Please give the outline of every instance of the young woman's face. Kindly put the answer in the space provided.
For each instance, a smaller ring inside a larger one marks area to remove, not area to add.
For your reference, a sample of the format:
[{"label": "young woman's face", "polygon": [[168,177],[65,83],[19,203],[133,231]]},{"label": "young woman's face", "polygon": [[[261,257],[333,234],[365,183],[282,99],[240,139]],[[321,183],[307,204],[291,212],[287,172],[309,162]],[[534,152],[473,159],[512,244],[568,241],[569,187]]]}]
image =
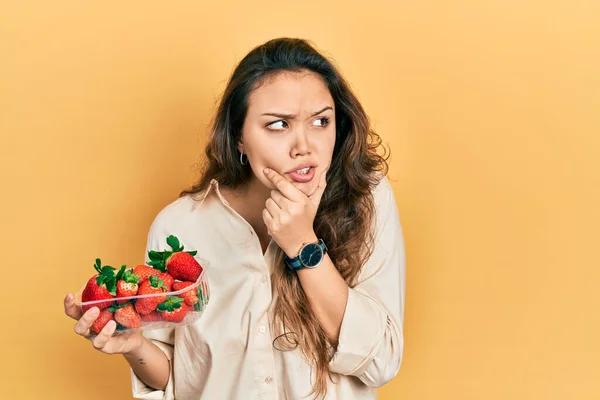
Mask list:
[{"label": "young woman's face", "polygon": [[317,187],[322,173],[331,163],[336,134],[334,102],[327,86],[320,76],[311,72],[282,72],[268,79],[250,94],[247,113],[243,128],[239,150],[245,153],[256,178],[267,188],[275,189],[263,172],[264,168],[270,168],[292,183],[307,195],[311,195]]}]

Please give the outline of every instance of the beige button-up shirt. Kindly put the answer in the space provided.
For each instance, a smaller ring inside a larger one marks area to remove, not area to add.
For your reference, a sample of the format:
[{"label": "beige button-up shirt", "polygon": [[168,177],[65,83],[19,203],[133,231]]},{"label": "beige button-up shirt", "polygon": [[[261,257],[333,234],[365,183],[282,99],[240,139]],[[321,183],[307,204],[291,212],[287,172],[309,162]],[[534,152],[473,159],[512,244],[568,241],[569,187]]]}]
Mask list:
[{"label": "beige button-up shirt", "polygon": [[[210,262],[206,272],[210,289],[210,300],[201,318],[193,324],[174,328],[147,331],[143,334],[164,351],[171,364],[170,379],[164,391],[154,390],[147,386],[131,371],[133,396],[140,399],[221,400],[238,399],[301,400],[311,391],[311,367],[303,359],[299,350],[281,351],[274,348],[270,323],[273,296],[270,275],[274,268],[284,268],[273,263],[277,243],[272,239],[264,255],[259,240],[250,224],[233,209],[221,195],[217,182],[213,180],[209,188],[199,195],[178,198],[159,212],[150,228],[146,256],[149,250],[167,250],[166,239],[171,234],[178,237],[187,250],[198,250],[198,256]],[[403,350],[403,322],[405,291],[405,251],[403,234],[394,195],[388,180],[385,176],[374,190],[376,215],[374,228],[376,232],[374,251],[359,275],[356,286],[350,289],[341,327],[338,347],[329,364],[335,382],[328,381],[327,400],[376,399],[376,388],[391,380],[399,371]]]}]

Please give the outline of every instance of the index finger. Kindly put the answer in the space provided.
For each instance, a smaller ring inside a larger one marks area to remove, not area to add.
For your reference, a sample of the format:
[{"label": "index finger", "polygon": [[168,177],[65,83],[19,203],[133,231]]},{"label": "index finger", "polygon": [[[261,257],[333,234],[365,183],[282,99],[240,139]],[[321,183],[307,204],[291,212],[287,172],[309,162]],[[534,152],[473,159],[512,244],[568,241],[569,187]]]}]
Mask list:
[{"label": "index finger", "polygon": [[298,201],[302,199],[303,193],[297,188],[285,179],[285,178],[275,171],[265,167],[264,172],[267,177],[284,196],[293,201]]},{"label": "index finger", "polygon": [[70,293],[65,297],[64,302],[64,304],[65,314],[72,318],[76,320],[79,320],[83,314],[81,308],[76,305],[74,300],[74,296]]},{"label": "index finger", "polygon": [[82,317],[78,321],[75,325],[74,328],[75,333],[87,338],[89,336],[91,327],[99,315],[100,310],[96,307],[92,307],[84,313]]}]

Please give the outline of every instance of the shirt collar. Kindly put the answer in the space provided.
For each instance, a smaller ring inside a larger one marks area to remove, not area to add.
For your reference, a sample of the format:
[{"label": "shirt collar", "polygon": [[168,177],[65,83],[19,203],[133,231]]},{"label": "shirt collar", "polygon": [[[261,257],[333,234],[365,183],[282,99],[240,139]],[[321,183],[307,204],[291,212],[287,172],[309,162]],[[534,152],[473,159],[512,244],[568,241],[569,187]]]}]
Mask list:
[{"label": "shirt collar", "polygon": [[213,191],[217,196],[223,205],[228,205],[228,203],[222,195],[220,190],[219,187],[219,183],[216,179],[212,178],[208,186],[202,193],[201,191],[198,201],[200,205]]}]

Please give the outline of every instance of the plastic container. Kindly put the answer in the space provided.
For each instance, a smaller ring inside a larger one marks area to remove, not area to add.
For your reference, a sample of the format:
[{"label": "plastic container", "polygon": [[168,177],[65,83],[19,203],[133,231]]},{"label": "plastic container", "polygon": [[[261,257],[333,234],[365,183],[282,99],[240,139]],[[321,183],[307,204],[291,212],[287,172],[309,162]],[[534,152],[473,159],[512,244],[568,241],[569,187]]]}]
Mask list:
[{"label": "plastic container", "polygon": [[[132,305],[140,319],[139,327],[135,328],[131,327],[126,327],[117,322],[117,328],[112,336],[132,331],[140,331],[166,328],[191,324],[198,320],[203,313],[209,301],[210,295],[210,291],[206,277],[206,268],[209,268],[209,262],[205,260],[201,260],[196,257],[200,263],[203,269],[198,279],[192,284],[180,290],[154,294],[149,294],[124,297],[116,297],[109,299],[84,302],[81,301],[86,284],[75,294],[75,304],[83,311],[83,306],[98,306],[102,311],[105,309],[113,312],[112,319],[116,320],[114,312],[119,308]],[[185,304],[185,297],[189,293],[195,293],[199,301],[192,306],[186,305],[185,317],[180,322],[176,322],[165,319],[165,314],[161,312],[161,307],[149,314],[140,314],[137,309],[137,304],[142,298],[145,304],[165,304],[163,300],[170,299],[176,303]],[[101,313],[97,320],[103,315]],[[181,282],[176,279],[175,282]],[[90,334],[95,335],[93,331]],[[118,304],[122,302],[125,304]]]}]

